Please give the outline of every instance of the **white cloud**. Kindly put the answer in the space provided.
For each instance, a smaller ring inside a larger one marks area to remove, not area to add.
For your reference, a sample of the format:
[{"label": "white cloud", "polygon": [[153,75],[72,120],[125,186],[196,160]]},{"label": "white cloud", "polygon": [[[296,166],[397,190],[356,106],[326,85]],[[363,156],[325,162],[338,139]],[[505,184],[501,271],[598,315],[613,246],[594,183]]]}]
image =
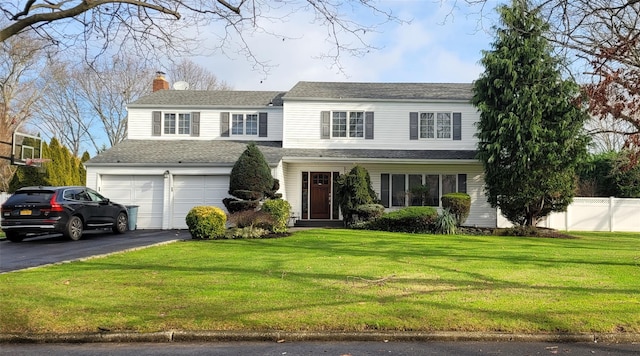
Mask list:
[{"label": "white cloud", "polygon": [[418,1],[387,1],[380,5],[390,7],[403,18],[414,18],[411,24],[400,25],[391,23],[380,27],[381,33],[370,33],[365,37],[375,46],[383,47],[378,51],[374,51],[362,57],[353,57],[346,54],[341,57],[342,74],[329,59],[318,59],[320,55],[334,50],[330,43],[326,43],[326,27],[310,23],[312,18],[304,16],[292,16],[286,23],[276,22],[261,24],[269,33],[286,33],[289,38],[276,37],[263,33],[256,33],[246,39],[252,50],[259,58],[274,66],[265,79],[264,73],[252,68],[252,63],[243,56],[234,53],[232,58],[219,54],[195,60],[237,90],[287,90],[300,80],[311,81],[458,82],[471,82],[477,78],[482,69],[479,63],[481,49],[488,49],[491,38],[484,32],[476,30],[478,17],[471,16],[467,18],[459,12],[443,21],[450,9],[437,3]]}]

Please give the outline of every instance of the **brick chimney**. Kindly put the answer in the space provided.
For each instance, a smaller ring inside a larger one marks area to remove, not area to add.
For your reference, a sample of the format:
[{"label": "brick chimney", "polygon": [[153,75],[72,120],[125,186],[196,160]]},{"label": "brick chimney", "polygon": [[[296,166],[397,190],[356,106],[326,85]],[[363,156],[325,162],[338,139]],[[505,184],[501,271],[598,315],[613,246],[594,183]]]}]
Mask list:
[{"label": "brick chimney", "polygon": [[161,90],[168,90],[169,88],[169,82],[164,78],[165,73],[160,71],[158,71],[154,80],[153,81],[153,87],[152,91],[155,92]]}]

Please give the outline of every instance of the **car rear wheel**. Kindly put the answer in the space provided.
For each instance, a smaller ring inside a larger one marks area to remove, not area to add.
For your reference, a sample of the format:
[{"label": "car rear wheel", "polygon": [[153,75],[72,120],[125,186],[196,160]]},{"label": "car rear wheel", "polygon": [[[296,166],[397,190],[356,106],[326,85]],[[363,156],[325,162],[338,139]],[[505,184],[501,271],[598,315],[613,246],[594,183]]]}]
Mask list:
[{"label": "car rear wheel", "polygon": [[83,223],[81,219],[77,216],[72,216],[69,220],[65,229],[63,235],[68,238],[75,241],[79,240],[82,236],[83,230]]},{"label": "car rear wheel", "polygon": [[115,224],[112,229],[114,233],[119,234],[121,234],[127,231],[128,227],[128,219],[127,215],[123,212],[120,212],[117,217]]},{"label": "car rear wheel", "polygon": [[22,235],[17,232],[6,232],[6,237],[9,241],[14,242],[20,242],[24,239],[24,235]]}]

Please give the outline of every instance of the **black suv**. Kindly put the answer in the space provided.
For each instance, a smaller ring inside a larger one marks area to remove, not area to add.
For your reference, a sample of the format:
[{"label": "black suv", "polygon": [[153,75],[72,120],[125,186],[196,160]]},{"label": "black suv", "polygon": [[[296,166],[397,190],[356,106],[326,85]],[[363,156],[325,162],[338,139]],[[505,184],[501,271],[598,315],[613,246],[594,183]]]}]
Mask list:
[{"label": "black suv", "polygon": [[1,228],[5,232],[7,239],[13,242],[22,241],[29,233],[61,233],[66,237],[72,240],[80,239],[85,229],[111,228],[114,233],[123,233],[127,231],[128,225],[128,213],[125,206],[112,202],[95,191],[86,187],[78,186],[54,187],[26,187],[18,190],[1,206]]}]

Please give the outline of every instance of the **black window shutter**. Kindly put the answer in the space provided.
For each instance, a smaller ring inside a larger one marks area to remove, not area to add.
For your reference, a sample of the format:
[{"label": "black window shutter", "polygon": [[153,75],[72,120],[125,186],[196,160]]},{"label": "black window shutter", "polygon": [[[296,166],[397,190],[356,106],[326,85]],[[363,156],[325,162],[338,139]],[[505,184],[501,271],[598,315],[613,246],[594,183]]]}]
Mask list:
[{"label": "black window shutter", "polygon": [[459,113],[454,112],[453,115],[453,140],[461,140],[461,113],[457,112]]},{"label": "black window shutter", "polygon": [[162,120],[160,111],[153,111],[152,114],[152,136],[160,136],[161,134],[161,120]]},{"label": "black window shutter", "polygon": [[388,174],[381,174],[381,197],[382,205],[386,208],[390,207],[389,194],[389,181],[390,175]]},{"label": "black window shutter", "polygon": [[192,136],[196,137],[200,135],[200,112],[192,112],[191,115],[191,136]]},{"label": "black window shutter", "polygon": [[223,137],[229,137],[230,134],[229,129],[229,112],[221,112],[220,115],[220,136]]},{"label": "black window shutter", "polygon": [[321,114],[321,139],[329,139],[330,137],[330,112],[328,111],[322,111]]},{"label": "black window shutter", "polygon": [[374,139],[374,112],[365,112],[365,139]]},{"label": "black window shutter", "polygon": [[467,174],[458,174],[458,192],[461,193],[467,193]]},{"label": "black window shutter", "polygon": [[259,129],[259,137],[267,137],[267,128],[268,120],[267,122],[268,114],[269,113],[264,112],[260,112],[259,115],[259,125],[258,123]]},{"label": "black window shutter", "polygon": [[410,140],[417,140],[418,138],[418,112],[410,112]]}]

